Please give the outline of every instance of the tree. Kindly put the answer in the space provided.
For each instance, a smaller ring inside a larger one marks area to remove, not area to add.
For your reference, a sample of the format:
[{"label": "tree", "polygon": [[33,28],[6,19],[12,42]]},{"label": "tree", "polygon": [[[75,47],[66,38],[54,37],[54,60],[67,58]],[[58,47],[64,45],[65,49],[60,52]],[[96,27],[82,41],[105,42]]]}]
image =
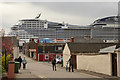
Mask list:
[{"label": "tree", "polygon": [[7,72],[8,68],[8,63],[10,59],[10,54],[12,53],[13,49],[13,41],[12,37],[4,37],[3,35],[2,40],[2,67],[3,71],[5,69]]},{"label": "tree", "polygon": [[11,38],[13,37],[2,37],[2,54],[5,54],[5,49],[7,54],[11,54],[13,50],[13,40]]}]

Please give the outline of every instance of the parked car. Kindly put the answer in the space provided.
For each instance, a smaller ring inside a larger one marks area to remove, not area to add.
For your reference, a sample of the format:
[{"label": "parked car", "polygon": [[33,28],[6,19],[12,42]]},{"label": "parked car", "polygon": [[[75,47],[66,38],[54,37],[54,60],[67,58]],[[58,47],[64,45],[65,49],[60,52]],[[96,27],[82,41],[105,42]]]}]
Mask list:
[{"label": "parked car", "polygon": [[62,56],[61,58],[56,58],[56,62],[57,64],[61,64],[63,60]]}]

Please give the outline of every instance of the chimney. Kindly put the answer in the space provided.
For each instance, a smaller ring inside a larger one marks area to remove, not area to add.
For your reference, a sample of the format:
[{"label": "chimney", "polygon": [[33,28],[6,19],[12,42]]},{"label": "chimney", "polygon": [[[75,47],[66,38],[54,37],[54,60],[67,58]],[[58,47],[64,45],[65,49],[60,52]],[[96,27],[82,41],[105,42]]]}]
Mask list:
[{"label": "chimney", "polygon": [[118,43],[120,43],[120,39],[118,39]]},{"label": "chimney", "polygon": [[39,39],[37,39],[37,43],[39,44]]},{"label": "chimney", "polygon": [[71,37],[71,42],[74,43],[74,37]]}]

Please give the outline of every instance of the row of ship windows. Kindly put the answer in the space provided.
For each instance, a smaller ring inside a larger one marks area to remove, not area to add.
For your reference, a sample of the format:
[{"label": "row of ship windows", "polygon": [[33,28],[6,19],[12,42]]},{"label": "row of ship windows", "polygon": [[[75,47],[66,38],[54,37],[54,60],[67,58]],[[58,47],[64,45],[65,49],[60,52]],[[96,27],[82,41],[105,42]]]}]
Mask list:
[{"label": "row of ship windows", "polygon": [[32,35],[22,34],[20,34],[20,37],[27,37],[25,36],[30,37],[34,37]]},{"label": "row of ship windows", "polygon": [[29,26],[26,26],[28,27],[24,26],[20,28],[20,29],[24,28],[22,29],[27,28],[38,28],[36,29],[41,28],[45,27],[43,26],[38,26],[40,27],[36,26],[31,26],[33,27]]},{"label": "row of ship windows", "polygon": [[97,34],[118,34],[120,32],[91,32],[96,35]]},{"label": "row of ship windows", "polygon": [[104,36],[106,35],[102,36],[104,35],[101,36],[97,35],[95,36],[91,36],[94,38],[99,38],[108,39],[112,39],[117,38],[115,39],[119,38],[119,36],[115,36],[111,35],[113,36],[108,35]]},{"label": "row of ship windows", "polygon": [[[61,39],[59,38],[65,39],[63,38],[67,39],[65,38],[71,38],[71,36],[69,37],[62,37],[50,36],[47,37],[45,36],[42,37],[41,35],[41,38],[56,38]],[[113,37],[106,37],[102,36],[104,37],[94,37],[92,38],[96,38],[109,39],[113,39]],[[20,39],[28,39],[35,38],[37,37],[20,37]],[[118,37],[115,37],[115,39],[118,39]],[[73,37],[73,36],[72,35],[72,37]],[[82,38],[83,38],[83,37],[82,36]]]},{"label": "row of ship windows", "polygon": [[[115,36],[115,35],[96,35],[92,37],[101,37],[101,38],[105,38],[105,37],[108,38],[108,37],[113,38],[113,37],[118,37],[118,35]],[[27,38],[27,37],[34,37],[32,35],[20,35],[20,37]],[[40,35],[35,35],[35,36],[48,36],[49,37],[49,36],[56,36],[56,35],[47,35],[47,34],[46,35],[45,34],[44,35],[40,34]],[[61,36],[59,35],[59,37],[66,37],[65,35]],[[67,35],[67,36],[72,36],[72,35]],[[79,36],[84,36],[84,35],[79,35]],[[74,36],[74,35],[73,35]]]},{"label": "row of ship windows", "polygon": [[29,25],[25,26],[27,25],[23,25],[20,27],[44,27],[44,25],[38,25],[40,26],[34,25]]},{"label": "row of ship windows", "polygon": [[22,39],[26,38],[24,39],[29,38],[35,38],[35,36],[19,36],[19,38],[24,38]]},{"label": "row of ship windows", "polygon": [[29,21],[25,22],[22,23],[44,23],[45,24],[47,22],[40,22],[36,21],[38,22],[34,21],[27,22]]},{"label": "row of ship windows", "polygon": [[[67,32],[65,31],[61,32],[57,32],[50,30],[43,30],[45,29],[42,30],[38,31],[40,30],[33,31],[35,30],[28,30],[30,31],[38,33],[39,32],[43,33],[47,32],[47,33],[51,32],[58,33],[62,34],[60,33],[67,34],[71,34],[72,33],[77,34],[86,33],[90,34],[90,32],[86,32],[82,31],[84,32],[76,31],[71,31]],[[120,32],[102,32],[102,35],[103,34],[107,34],[111,35],[112,34],[116,34],[116,35]],[[91,32],[95,35],[98,34],[99,34],[99,32]],[[41,32],[41,31],[45,31],[45,32]],[[94,34],[94,33],[95,33],[96,34]],[[100,33],[100,34],[101,34],[101,33]]]},{"label": "row of ship windows", "polygon": [[50,33],[59,34],[65,34],[63,35],[70,34],[80,34],[78,35],[85,34],[91,34],[87,32],[81,32],[83,33],[79,32],[68,32],[70,33],[66,32],[60,32],[62,33],[58,32],[50,31],[43,30],[39,31],[40,30],[32,31],[34,30],[29,30],[29,32],[36,33],[46,34],[44,33],[52,34]]},{"label": "row of ship windows", "polygon": [[[59,34],[59,35],[72,35],[73,33],[74,35],[81,35],[81,34],[91,34],[89,32],[54,32],[54,31],[49,31],[49,30],[46,31],[46,30],[41,30],[41,31],[37,30],[36,31],[33,31],[33,30],[29,30],[30,33],[32,33],[32,34]],[[93,33],[92,35],[118,35],[117,31],[116,33],[106,33],[107,32],[100,34],[99,33],[96,33],[96,34]],[[41,32],[42,31],[42,32]]]},{"label": "row of ship windows", "polygon": [[[73,35],[67,36],[61,36],[49,35],[50,36],[46,35],[34,35],[37,36],[45,38],[69,38],[77,36],[78,37],[84,37],[84,35],[80,36],[75,35],[71,36]],[[117,35],[116,37],[110,36],[105,37],[107,36],[93,36],[93,38],[98,38],[109,39],[113,39],[113,38],[117,39],[118,37]],[[25,39],[36,38],[32,36],[33,37],[25,36],[27,37],[24,36],[19,38],[21,39]]]},{"label": "row of ship windows", "polygon": [[43,24],[21,24],[24,25],[45,25]]},{"label": "row of ship windows", "polygon": [[[47,32],[34,31],[30,30],[32,31],[28,31],[32,34],[36,34],[34,35],[38,34],[36,35],[40,34],[44,34],[45,35],[50,34],[63,35],[81,35],[81,33],[61,33],[49,32],[45,31]],[[84,34],[88,35],[90,33],[82,33],[82,36]],[[25,35],[23,34],[21,33],[21,35]]]},{"label": "row of ship windows", "polygon": [[35,37],[20,37],[20,39],[30,39]]}]

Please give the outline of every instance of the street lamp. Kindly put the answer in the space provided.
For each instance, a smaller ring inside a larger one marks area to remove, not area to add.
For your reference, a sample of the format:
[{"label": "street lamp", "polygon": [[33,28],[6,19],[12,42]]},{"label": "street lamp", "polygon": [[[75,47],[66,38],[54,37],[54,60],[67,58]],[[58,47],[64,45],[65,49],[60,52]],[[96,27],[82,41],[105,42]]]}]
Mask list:
[{"label": "street lamp", "polygon": [[43,42],[43,60],[44,62],[45,54],[45,46]]}]

